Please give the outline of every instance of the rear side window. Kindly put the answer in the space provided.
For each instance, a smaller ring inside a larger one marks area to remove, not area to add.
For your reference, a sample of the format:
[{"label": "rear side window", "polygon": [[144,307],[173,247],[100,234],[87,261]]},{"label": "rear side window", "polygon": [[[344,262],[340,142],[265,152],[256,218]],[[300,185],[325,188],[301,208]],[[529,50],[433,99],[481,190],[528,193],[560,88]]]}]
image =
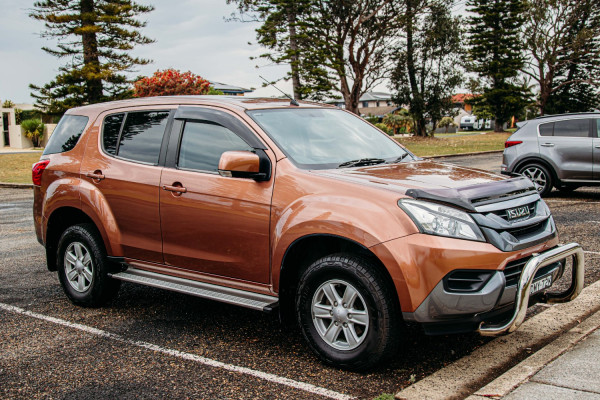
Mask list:
[{"label": "rear side window", "polygon": [[596,121],[596,137],[600,138],[600,119],[599,119],[594,120]]},{"label": "rear side window", "polygon": [[123,113],[110,115],[105,118],[103,126],[102,143],[104,149],[107,153],[121,157],[130,160],[153,164],[157,164],[164,134],[169,115],[169,111],[149,111],[145,112],[137,112]]},{"label": "rear side window", "polygon": [[545,123],[547,124],[543,124],[539,125],[539,131],[541,136],[553,136],[554,124],[555,123]]},{"label": "rear side window", "polygon": [[216,124],[200,122],[192,122],[188,121],[185,124],[179,152],[178,167],[180,168],[205,171],[217,172],[220,158],[225,151],[243,150],[249,151],[253,149],[242,139],[230,130],[220,125]]},{"label": "rear side window", "polygon": [[589,137],[590,123],[589,119],[576,119],[572,120],[556,121],[554,127],[554,136],[571,137]]},{"label": "rear side window", "polygon": [[45,155],[65,152],[73,149],[76,145],[89,119],[85,116],[73,115],[64,115],[61,119],[51,135],[43,153]]}]

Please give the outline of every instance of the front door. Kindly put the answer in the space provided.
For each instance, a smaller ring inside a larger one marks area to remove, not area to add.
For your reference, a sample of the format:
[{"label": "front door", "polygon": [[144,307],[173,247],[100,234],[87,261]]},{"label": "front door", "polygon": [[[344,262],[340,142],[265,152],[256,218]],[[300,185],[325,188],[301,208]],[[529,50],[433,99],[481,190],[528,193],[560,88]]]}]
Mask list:
[{"label": "front door", "polygon": [[269,231],[271,200],[274,181],[257,182],[251,179],[223,177],[217,171],[220,156],[225,151],[254,149],[239,134],[241,120],[227,126],[208,120],[180,119],[174,125],[174,131],[179,125],[180,139],[174,149],[170,143],[167,161],[172,157],[172,165],[163,170],[161,182],[160,202],[164,260],[169,265],[197,272],[260,283],[269,283]]}]

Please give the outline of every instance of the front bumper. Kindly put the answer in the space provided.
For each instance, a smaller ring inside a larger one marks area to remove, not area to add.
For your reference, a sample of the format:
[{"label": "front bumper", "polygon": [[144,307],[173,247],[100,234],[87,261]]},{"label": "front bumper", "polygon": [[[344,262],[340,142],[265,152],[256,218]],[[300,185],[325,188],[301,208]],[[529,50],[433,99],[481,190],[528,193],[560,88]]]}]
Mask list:
[{"label": "front bumper", "polygon": [[[486,336],[496,336],[512,332],[523,322],[528,306],[537,302],[552,303],[567,302],[577,297],[583,286],[584,264],[583,251],[578,244],[573,243],[534,254],[524,265],[521,272],[508,272],[509,266],[503,271],[494,271],[478,291],[465,293],[456,292],[447,287],[447,279],[441,281],[414,312],[403,313],[404,319],[421,323],[428,334],[456,333],[476,330]],[[552,276],[552,283],[562,275],[566,259],[573,256],[572,266],[573,270],[571,286],[566,291],[559,293],[548,293],[542,292],[530,295],[531,284],[547,276]]]},{"label": "front bumper", "polygon": [[582,248],[576,243],[571,243],[536,255],[527,262],[519,280],[514,306],[514,310],[509,320],[499,324],[489,324],[482,322],[478,329],[479,333],[486,336],[497,336],[513,332],[521,325],[524,320],[529,303],[530,293],[530,289],[537,271],[541,268],[569,257],[573,257],[572,268],[572,278],[570,287],[565,291],[557,293],[545,293],[540,297],[540,302],[549,303],[562,303],[570,301],[576,298],[582,290],[584,281],[584,254]]}]

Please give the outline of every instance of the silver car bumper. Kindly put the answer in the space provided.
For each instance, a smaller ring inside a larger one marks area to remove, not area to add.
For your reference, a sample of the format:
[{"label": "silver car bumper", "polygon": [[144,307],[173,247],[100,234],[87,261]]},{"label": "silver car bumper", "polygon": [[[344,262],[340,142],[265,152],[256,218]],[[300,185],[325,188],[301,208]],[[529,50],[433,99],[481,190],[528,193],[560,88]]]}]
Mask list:
[{"label": "silver car bumper", "polygon": [[535,255],[528,261],[523,270],[518,284],[514,306],[514,312],[509,320],[500,324],[489,324],[482,322],[478,329],[479,333],[485,336],[498,336],[510,333],[516,330],[524,321],[529,302],[530,292],[531,286],[537,271],[541,268],[569,257],[573,257],[572,268],[572,279],[570,287],[565,291],[558,293],[545,293],[540,300],[540,302],[547,303],[562,303],[570,301],[576,298],[583,288],[584,276],[584,254],[580,245],[576,243],[572,243],[552,249],[540,254]]}]

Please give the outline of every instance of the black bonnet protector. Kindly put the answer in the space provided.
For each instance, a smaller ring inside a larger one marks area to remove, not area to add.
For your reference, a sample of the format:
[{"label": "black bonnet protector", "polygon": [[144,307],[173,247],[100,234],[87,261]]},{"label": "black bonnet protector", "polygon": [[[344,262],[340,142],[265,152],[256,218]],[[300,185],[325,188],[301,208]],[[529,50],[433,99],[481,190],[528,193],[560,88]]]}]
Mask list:
[{"label": "black bonnet protector", "polygon": [[520,177],[497,181],[489,182],[468,186],[462,188],[426,189],[410,189],[406,191],[406,195],[418,200],[426,200],[453,205],[472,212],[476,211],[475,207],[532,194],[538,194],[532,182],[528,178]]}]

